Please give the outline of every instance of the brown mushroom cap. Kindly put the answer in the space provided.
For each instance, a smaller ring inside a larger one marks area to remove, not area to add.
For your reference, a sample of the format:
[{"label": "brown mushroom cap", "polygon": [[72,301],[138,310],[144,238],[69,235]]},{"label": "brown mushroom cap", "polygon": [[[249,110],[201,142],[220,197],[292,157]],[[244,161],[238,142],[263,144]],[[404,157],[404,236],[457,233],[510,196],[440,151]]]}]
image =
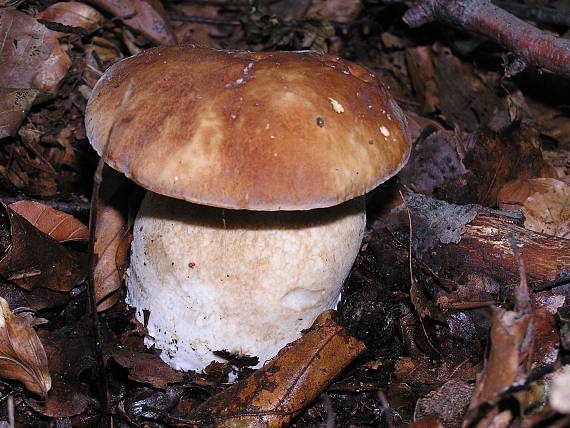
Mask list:
[{"label": "brown mushroom cap", "polygon": [[[374,74],[362,67],[333,56],[310,52],[280,52],[260,53],[213,50],[188,45],[153,49],[114,64],[97,83],[87,107],[86,124],[89,141],[101,155],[112,123],[116,121],[108,149],[106,162],[142,186],[156,193],[201,204],[234,209],[267,210],[301,210],[332,206],[364,194],[397,173],[406,162],[410,152],[410,140],[404,115]],[[132,80],[134,88],[121,115],[117,114],[125,91]]]}]

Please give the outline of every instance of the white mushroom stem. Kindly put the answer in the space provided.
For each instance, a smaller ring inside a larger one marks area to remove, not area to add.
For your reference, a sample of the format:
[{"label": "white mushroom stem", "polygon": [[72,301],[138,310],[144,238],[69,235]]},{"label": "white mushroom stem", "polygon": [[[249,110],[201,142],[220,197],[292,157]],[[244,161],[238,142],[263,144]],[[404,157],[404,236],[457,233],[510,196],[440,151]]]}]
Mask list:
[{"label": "white mushroom stem", "polygon": [[128,283],[127,303],[136,308],[137,319],[143,321],[148,310],[146,345],[162,349],[161,358],[177,370],[201,370],[213,360],[223,361],[211,352],[216,350],[259,357],[259,366],[276,354],[280,348],[299,337],[302,329],[308,328],[319,313],[326,309],[335,308],[339,300],[341,289],[359,250],[365,224],[364,197],[334,207],[307,211],[287,211],[265,212],[226,210],[193,204],[147,192],[135,223]]}]

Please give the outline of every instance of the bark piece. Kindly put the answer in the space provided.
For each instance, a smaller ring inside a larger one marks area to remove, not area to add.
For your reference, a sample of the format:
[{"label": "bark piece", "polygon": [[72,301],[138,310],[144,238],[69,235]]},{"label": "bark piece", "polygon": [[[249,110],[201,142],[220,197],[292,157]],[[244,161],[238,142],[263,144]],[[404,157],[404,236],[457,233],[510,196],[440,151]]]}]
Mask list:
[{"label": "bark piece", "polygon": [[[417,256],[437,274],[459,283],[464,283],[474,276],[491,278],[495,283],[510,284],[517,284],[519,280],[518,266],[506,237],[510,234],[522,246],[521,252],[529,282],[545,282],[557,279],[570,264],[570,241],[534,232],[522,227],[522,218],[515,214],[487,209],[477,205],[454,205],[418,194],[408,193],[406,203],[412,214],[414,235],[413,246]],[[408,222],[402,214],[402,226]]]}]

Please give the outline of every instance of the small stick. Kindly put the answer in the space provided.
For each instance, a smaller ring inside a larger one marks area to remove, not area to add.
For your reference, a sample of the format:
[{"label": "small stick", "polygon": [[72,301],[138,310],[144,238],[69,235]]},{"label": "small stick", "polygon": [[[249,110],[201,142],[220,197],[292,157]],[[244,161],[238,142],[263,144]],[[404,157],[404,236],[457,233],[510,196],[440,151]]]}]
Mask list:
[{"label": "small stick", "polygon": [[512,65],[506,67],[505,74],[509,77],[521,71],[529,63],[563,75],[570,76],[570,40],[552,35],[518,18],[493,4],[488,0],[418,0],[404,15],[403,19],[410,27],[415,28],[430,22],[438,21],[454,25],[483,35],[491,38],[515,54],[516,58]]},{"label": "small stick", "polygon": [[175,15],[169,15],[168,19],[172,21],[177,21],[195,23],[213,25],[230,25],[234,26],[241,25],[241,22],[237,20],[231,20],[211,18],[197,16]]}]

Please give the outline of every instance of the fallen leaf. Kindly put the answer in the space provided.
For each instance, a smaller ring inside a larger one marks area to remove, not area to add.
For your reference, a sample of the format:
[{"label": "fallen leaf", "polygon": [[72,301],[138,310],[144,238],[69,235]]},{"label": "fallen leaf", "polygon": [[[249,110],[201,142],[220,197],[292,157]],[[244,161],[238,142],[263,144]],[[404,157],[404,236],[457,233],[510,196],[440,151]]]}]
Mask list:
[{"label": "fallen leaf", "polygon": [[362,9],[363,5],[361,0],[312,0],[307,11],[305,12],[304,16],[317,15],[322,16],[331,21],[340,22],[351,22],[355,20]]},{"label": "fallen leaf", "polygon": [[85,241],[89,239],[89,230],[84,224],[71,215],[61,211],[57,210],[38,202],[22,200],[8,205],[11,209],[22,216],[38,229],[59,242],[78,241]]},{"label": "fallen leaf", "polygon": [[[65,53],[57,39],[58,33],[48,29],[34,18],[15,9],[6,8],[0,10],[0,39],[4,41],[0,47],[0,55],[3,65],[0,69],[0,82],[3,87],[8,88],[35,89],[43,93],[55,95],[61,81],[66,75],[71,63],[69,56]],[[38,102],[43,97],[39,97]]]},{"label": "fallen leaf", "polygon": [[[490,334],[490,348],[483,371],[478,375],[474,393],[463,426],[471,426],[486,427],[498,421],[505,422],[510,421],[513,415],[508,412],[500,412],[498,406],[494,407],[502,398],[501,393],[518,381],[526,378],[529,374],[533,358],[534,342],[533,338],[535,330],[532,314],[530,295],[525,283],[520,285],[515,291],[515,310],[510,311],[500,308],[494,308]],[[521,403],[521,409],[525,408],[529,392],[522,391],[516,395]],[[490,406],[491,410],[482,415],[478,413],[481,406]]]},{"label": "fallen leaf", "polygon": [[131,28],[139,32],[152,42],[158,45],[171,45],[175,44],[174,36],[166,19],[164,9],[160,0],[93,0],[92,3],[117,17],[121,18],[124,23]]},{"label": "fallen leaf", "polygon": [[184,373],[175,370],[168,365],[157,355],[134,350],[117,344],[118,345],[108,345],[103,348],[107,358],[113,358],[118,364],[127,369],[129,378],[135,381],[149,384],[156,388],[165,389],[169,383],[174,383],[182,381],[184,377]]},{"label": "fallen leaf", "polygon": [[131,192],[134,187],[133,183],[122,175],[109,167],[105,167],[103,174],[103,180],[96,208],[97,212],[94,251],[97,256],[97,263],[94,269],[94,288],[98,311],[103,311],[113,306],[119,299],[118,291],[121,287],[123,275],[128,263],[128,251],[130,243],[129,226],[129,194],[131,198],[135,192]]},{"label": "fallen leaf", "polygon": [[72,252],[49,236],[41,232],[21,216],[4,204],[0,204],[0,229],[5,230],[9,237],[9,243],[6,252],[0,260],[0,275],[27,290],[31,290],[37,287],[42,287],[57,291],[69,291],[84,280],[86,272],[80,261],[79,255]]},{"label": "fallen leaf", "polygon": [[52,379],[52,387],[45,401],[37,401],[27,397],[26,402],[36,411],[46,416],[57,418],[69,417],[82,413],[93,400],[88,394],[89,386],[81,382],[80,377],[83,372],[91,372],[96,366],[92,351],[92,338],[86,336],[62,335],[56,332],[42,330],[39,335],[45,345],[45,349],[49,363],[49,368]]},{"label": "fallen leaf", "polygon": [[525,228],[533,231],[567,239],[570,238],[570,185],[558,180],[550,180],[549,187],[546,191],[540,191],[529,196],[523,204],[523,212],[526,219],[524,224]]},{"label": "fallen leaf", "polygon": [[319,395],[329,382],[366,348],[362,343],[347,335],[343,328],[336,324],[331,318],[332,311],[326,311],[318,317],[314,324],[301,338],[282,349],[276,358],[248,377],[204,402],[190,417],[194,421],[199,421],[196,426],[237,427],[279,427],[288,422]]},{"label": "fallen leaf", "polygon": [[460,426],[474,390],[474,386],[464,381],[456,380],[450,380],[436,390],[429,393],[417,401],[414,412],[414,420],[418,421],[423,419],[430,415],[437,415],[443,426],[450,427],[456,427]]},{"label": "fallen leaf", "polygon": [[39,92],[38,90],[29,88],[0,88],[0,138],[11,136],[16,134],[20,125],[26,116],[34,102]]},{"label": "fallen leaf", "polygon": [[16,316],[11,312],[6,300],[0,297],[0,376],[17,380],[23,383],[28,390],[44,397],[51,388],[51,378],[48,369],[48,361],[42,344],[35,331],[30,325],[29,321],[24,318]]},{"label": "fallen leaf", "polygon": [[[102,25],[105,20],[102,14],[89,5],[79,2],[71,1],[69,2],[59,2],[51,5],[36,15],[36,18],[42,19],[46,21],[58,23],[67,26],[83,29],[87,34],[93,32]],[[59,33],[60,37],[68,35],[68,33]]]}]

